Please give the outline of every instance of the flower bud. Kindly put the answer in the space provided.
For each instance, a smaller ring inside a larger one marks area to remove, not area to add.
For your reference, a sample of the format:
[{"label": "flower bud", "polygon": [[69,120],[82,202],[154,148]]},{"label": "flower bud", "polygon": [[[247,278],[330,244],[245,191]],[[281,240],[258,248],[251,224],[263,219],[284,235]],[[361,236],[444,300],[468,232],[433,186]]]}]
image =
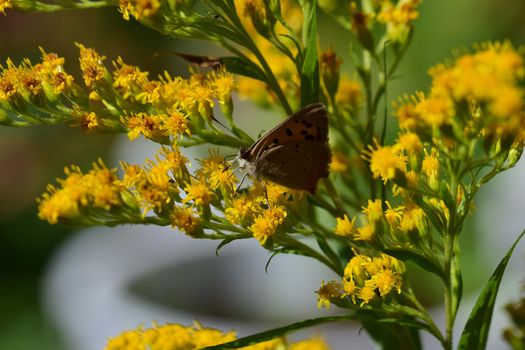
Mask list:
[{"label": "flower bud", "polygon": [[339,70],[341,61],[336,54],[332,49],[328,49],[323,53],[321,55],[320,63],[323,82],[326,88],[327,92],[329,96],[335,96],[338,89],[339,81]]},{"label": "flower bud", "polygon": [[265,37],[269,37],[270,33],[274,26],[276,22],[276,20],[269,8],[265,2],[260,0],[247,0],[245,3],[245,7],[244,11],[247,16],[251,19],[252,23],[259,34]]},{"label": "flower bud", "polygon": [[365,13],[360,10],[358,10],[356,5],[353,1],[350,8],[351,12],[351,25],[352,30],[356,35],[358,40],[363,47],[368,51],[372,53],[375,52],[373,35],[372,34],[368,27],[369,21],[369,16]]},{"label": "flower bud", "polygon": [[522,142],[518,142],[514,144],[513,144],[509,151],[508,158],[508,167],[513,167],[519,160],[520,159],[523,152],[524,145]]}]

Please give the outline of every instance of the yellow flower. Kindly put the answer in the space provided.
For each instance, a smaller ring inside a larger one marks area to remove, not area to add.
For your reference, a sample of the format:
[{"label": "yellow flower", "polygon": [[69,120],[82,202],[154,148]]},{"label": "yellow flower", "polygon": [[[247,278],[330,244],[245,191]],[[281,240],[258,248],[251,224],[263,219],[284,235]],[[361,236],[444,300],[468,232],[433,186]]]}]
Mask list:
[{"label": "yellow flower", "polygon": [[124,173],[123,179],[119,181],[120,184],[129,189],[136,187],[140,183],[146,179],[146,175],[143,169],[138,165],[133,164],[129,164],[125,162],[120,162],[120,166]]},{"label": "yellow flower", "polygon": [[408,154],[418,154],[421,150],[423,146],[418,135],[412,132],[404,132],[398,136],[396,145],[402,150],[406,150]]},{"label": "yellow flower", "polygon": [[350,164],[350,160],[344,153],[335,151],[333,152],[332,153],[332,157],[330,167],[330,171],[332,172],[345,173],[348,169]]},{"label": "yellow flower", "polygon": [[99,127],[100,127],[102,122],[98,116],[93,112],[84,112],[79,116],[80,122],[80,126],[85,130],[90,132],[91,131],[95,130]]},{"label": "yellow flower", "polygon": [[420,100],[414,109],[428,125],[438,128],[444,124],[450,124],[455,112],[453,102],[446,96],[431,95],[427,98],[422,94],[419,95]]},{"label": "yellow flower", "polygon": [[[297,190],[291,189],[281,185],[268,181],[265,189],[261,185],[262,195],[266,190],[265,196],[267,196],[268,200],[271,205],[276,204],[281,204],[290,207],[295,204],[299,201],[305,198],[305,191],[301,190]],[[266,201],[266,198],[260,198],[260,201]]]},{"label": "yellow flower", "polygon": [[[213,117],[213,110],[215,94],[213,88],[209,82],[203,78],[201,74],[193,74],[189,82],[189,87],[190,97],[189,102],[197,107],[197,110],[200,114],[205,120],[209,120],[212,115]],[[192,108],[188,108],[188,110],[192,110]]]},{"label": "yellow flower", "polygon": [[160,127],[161,123],[161,117],[157,115],[152,115],[140,112],[138,114],[127,117],[122,117],[122,123],[127,127],[128,131],[128,138],[131,140],[135,140],[141,135],[149,139],[153,139],[161,135]]},{"label": "yellow flower", "polygon": [[337,217],[336,220],[337,222],[336,227],[334,231],[335,234],[343,236],[348,236],[352,235],[355,229],[354,225],[355,221],[355,217],[350,221],[347,215],[345,213],[343,217],[344,218]]},{"label": "yellow flower", "polygon": [[142,332],[135,330],[126,331],[114,338],[110,338],[104,350],[146,350],[146,346]]},{"label": "yellow flower", "polygon": [[285,340],[282,338],[279,338],[267,341],[240,348],[238,349],[243,350],[281,350],[285,348]]},{"label": "yellow flower", "polygon": [[313,338],[306,340],[300,341],[296,343],[291,344],[288,348],[288,350],[330,350],[330,348],[326,342],[323,339],[319,338]]},{"label": "yellow flower", "polygon": [[176,144],[175,144],[170,147],[161,147],[159,151],[159,155],[165,159],[166,163],[176,179],[181,183],[189,177],[187,166],[189,163],[188,159],[182,154]]},{"label": "yellow flower", "polygon": [[120,94],[124,99],[128,99],[140,85],[145,83],[147,80],[148,72],[141,72],[139,68],[131,65],[125,64],[122,58],[118,57],[116,61],[112,62],[115,69],[113,72],[113,86]]},{"label": "yellow flower", "polygon": [[354,110],[358,108],[361,102],[362,98],[362,93],[360,85],[358,82],[350,79],[348,77],[342,76],[341,81],[340,79],[338,90],[335,97],[337,103],[343,106]]},{"label": "yellow flower", "polygon": [[190,135],[191,137],[191,132],[189,128],[188,117],[187,115],[174,108],[168,111],[169,115],[163,119],[163,123],[160,130],[164,130],[166,135],[174,137],[178,137],[182,138],[184,134]]},{"label": "yellow flower", "polygon": [[394,106],[396,110],[395,115],[398,118],[400,129],[413,130],[422,123],[422,119],[415,106],[413,103],[408,101],[408,97],[406,95],[400,103],[396,103]]},{"label": "yellow flower", "polygon": [[374,224],[370,223],[357,229],[357,234],[355,234],[355,238],[356,240],[360,240],[368,242],[372,241],[375,235],[375,228]]},{"label": "yellow flower", "polygon": [[139,101],[144,104],[149,103],[156,103],[160,100],[162,91],[163,85],[160,81],[143,79],[145,80],[140,82],[140,91],[136,94],[135,98]]},{"label": "yellow flower", "polygon": [[209,177],[213,172],[218,171],[223,171],[226,167],[224,160],[224,157],[220,156],[218,148],[211,148],[208,150],[209,154],[208,158],[198,160],[200,164],[200,169],[196,170],[198,175],[204,177]]},{"label": "yellow flower", "polygon": [[440,166],[438,154],[437,150],[433,147],[429,155],[426,148],[424,152],[425,156],[422,162],[422,170],[426,177],[431,188],[436,189],[439,187],[439,170]]},{"label": "yellow flower", "polygon": [[12,96],[18,92],[17,88],[19,76],[19,71],[14,65],[11,60],[7,59],[7,68],[2,67],[2,72],[0,78],[0,101],[6,101]]},{"label": "yellow flower", "polygon": [[287,215],[285,209],[281,205],[276,207],[272,207],[268,209],[254,219],[253,223],[250,228],[254,236],[259,242],[263,246],[267,241],[270,238],[274,235],[279,225],[283,223]]},{"label": "yellow flower", "polygon": [[[129,11],[130,8],[126,1],[121,2],[121,10],[126,20],[126,14],[130,13],[138,20],[154,16],[158,11],[161,5],[159,0],[135,0],[128,3],[132,3],[131,7],[132,11]],[[128,19],[130,15],[128,14]]]},{"label": "yellow flower", "polygon": [[217,169],[211,172],[209,179],[212,188],[215,189],[220,188],[230,193],[234,191],[235,186],[238,181],[231,168],[221,170]]},{"label": "yellow flower", "polygon": [[268,106],[270,102],[270,96],[267,85],[262,81],[250,78],[249,77],[237,76],[236,79],[237,83],[236,84],[238,93],[241,99],[248,99],[256,104],[260,106]]},{"label": "yellow flower", "polygon": [[344,276],[346,276],[353,281],[355,280],[360,283],[362,282],[365,277],[365,273],[366,271],[365,267],[371,262],[371,258],[365,255],[360,254],[356,254],[346,265],[344,271]]},{"label": "yellow flower", "polygon": [[79,217],[79,204],[72,192],[68,189],[57,190],[54,186],[48,185],[47,190],[38,201],[39,203],[39,208],[38,217],[43,220],[47,221],[51,224],[56,224],[60,218],[72,220]]},{"label": "yellow flower", "polygon": [[225,217],[230,223],[235,224],[242,224],[248,222],[259,209],[259,205],[251,198],[245,194],[234,196],[231,205],[232,206],[225,209]]},{"label": "yellow flower", "polygon": [[346,295],[350,295],[355,303],[356,298],[361,299],[361,306],[368,303],[376,297],[377,293],[383,297],[391,293],[394,288],[400,294],[402,283],[402,275],[405,271],[403,263],[385,254],[372,258],[358,254],[351,259],[345,268],[344,275],[342,280]]},{"label": "yellow flower", "polygon": [[93,49],[87,48],[83,45],[77,42],[76,45],[80,50],[80,67],[82,71],[84,82],[87,87],[92,87],[96,83],[102,81],[105,77],[107,72],[103,62],[106,58],[105,56],[101,56]]},{"label": "yellow flower", "polygon": [[8,8],[13,8],[13,4],[12,0],[0,0],[0,12],[6,15],[5,10]]},{"label": "yellow flower", "polygon": [[407,41],[410,32],[411,24],[418,16],[419,14],[416,10],[422,0],[401,0],[394,5],[389,1],[387,0],[382,2],[381,10],[377,17],[378,22],[387,24],[387,34],[389,39],[397,42],[404,43]]},{"label": "yellow flower", "polygon": [[74,79],[74,77],[64,72],[53,72],[47,81],[53,88],[53,92],[56,94],[60,94],[71,87],[73,83]]},{"label": "yellow flower", "polygon": [[234,340],[236,337],[235,332],[231,331],[226,333],[210,328],[204,328],[198,324],[191,326],[184,326],[176,324],[171,324],[159,325],[154,322],[153,327],[146,329],[139,328],[139,329],[125,332],[114,338],[109,340],[104,350],[144,350],[148,349],[157,350],[196,350],[204,347],[216,345]]},{"label": "yellow flower", "polygon": [[170,220],[173,227],[176,227],[184,231],[187,235],[191,236],[195,235],[201,227],[201,219],[197,216],[195,216],[194,210],[190,207],[174,207],[170,215]]},{"label": "yellow flower", "polygon": [[330,299],[341,298],[343,292],[342,287],[338,281],[332,280],[325,284],[323,280],[318,291],[316,292],[318,296],[317,299],[317,308],[324,308],[328,309],[330,306]]},{"label": "yellow flower", "polygon": [[523,90],[518,87],[514,86],[505,86],[495,91],[492,98],[492,102],[489,106],[490,111],[496,116],[505,118],[514,114],[520,113],[524,109],[523,102]]},{"label": "yellow flower", "polygon": [[373,275],[371,279],[373,284],[377,287],[381,296],[385,296],[390,293],[393,288],[397,290],[398,294],[401,293],[401,282],[402,284],[401,276],[389,269],[384,269]]},{"label": "yellow flower", "polygon": [[375,149],[371,146],[369,146],[369,151],[364,154],[370,162],[370,168],[374,177],[377,178],[381,178],[385,183],[389,180],[395,179],[400,173],[405,173],[407,160],[406,157],[401,154],[399,150],[392,146],[382,146],[376,145]]},{"label": "yellow flower", "polygon": [[235,87],[235,81],[233,75],[222,67],[218,70],[212,71],[211,76],[210,75],[212,87],[218,100],[220,104],[224,104],[229,103],[230,98],[233,91]]},{"label": "yellow flower", "polygon": [[403,212],[402,219],[401,219],[399,227],[401,231],[407,233],[417,229],[422,234],[425,230],[425,221],[424,223],[425,216],[424,212],[421,208],[417,207],[412,207],[414,208],[407,209]]},{"label": "yellow flower", "polygon": [[376,288],[374,281],[370,279],[365,281],[365,285],[360,289],[357,295],[359,299],[363,300],[362,301],[360,305],[361,306],[368,303],[373,299],[375,298],[376,294],[375,292]]},{"label": "yellow flower", "polygon": [[386,204],[388,208],[386,209],[384,213],[385,218],[391,227],[391,228],[395,229],[398,226],[401,219],[404,208],[403,206],[396,207],[392,208],[390,203],[387,200]]},{"label": "yellow flower", "polygon": [[57,180],[61,186],[60,190],[50,185],[39,200],[39,217],[53,224],[57,223],[60,219],[71,220],[79,218],[80,212],[80,207],[86,207],[90,206],[108,211],[113,208],[122,205],[120,194],[122,189],[118,183],[115,173],[116,169],[107,169],[101,160],[99,163],[95,163],[92,170],[86,174],[82,174],[81,170],[76,166],[65,168],[66,178]]},{"label": "yellow flower", "polygon": [[358,291],[358,289],[352,277],[350,276],[345,275],[342,280],[343,288],[344,292],[343,296],[349,296],[351,297],[353,302],[355,303],[355,299]]},{"label": "yellow flower", "polygon": [[383,215],[382,202],[380,199],[373,200],[375,201],[368,200],[367,206],[363,208],[363,212],[367,217],[367,218],[370,223],[374,223],[382,218]]},{"label": "yellow flower", "polygon": [[[193,337],[192,341],[193,345],[193,349],[200,349],[209,346],[216,345],[235,340],[237,334],[233,331],[229,331],[228,333],[223,333],[222,331],[210,328],[201,328],[199,327],[196,332],[193,333]],[[171,350],[171,347],[166,350]]]},{"label": "yellow flower", "polygon": [[191,201],[197,206],[205,206],[209,204],[214,197],[214,193],[210,187],[210,185],[203,179],[198,180],[192,180],[191,183],[187,184],[184,190],[186,192],[186,196],[183,200],[183,204],[188,202]]}]

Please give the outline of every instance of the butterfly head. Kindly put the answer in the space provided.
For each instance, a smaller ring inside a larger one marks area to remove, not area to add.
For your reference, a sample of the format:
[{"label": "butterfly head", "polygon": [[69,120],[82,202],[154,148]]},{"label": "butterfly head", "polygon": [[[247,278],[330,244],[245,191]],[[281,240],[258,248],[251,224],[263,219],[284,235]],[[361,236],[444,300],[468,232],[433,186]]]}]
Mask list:
[{"label": "butterfly head", "polygon": [[235,162],[236,161],[238,165],[238,168],[242,170],[250,175],[254,175],[255,173],[255,166],[254,162],[250,159],[250,149],[242,148],[241,147],[237,156],[234,161]]}]

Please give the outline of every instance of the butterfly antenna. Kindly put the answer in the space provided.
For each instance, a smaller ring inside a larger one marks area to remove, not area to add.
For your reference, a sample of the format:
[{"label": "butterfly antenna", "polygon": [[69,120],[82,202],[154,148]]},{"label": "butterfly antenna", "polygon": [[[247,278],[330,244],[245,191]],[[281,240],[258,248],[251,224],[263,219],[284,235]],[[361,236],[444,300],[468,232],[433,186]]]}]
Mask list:
[{"label": "butterfly antenna", "polygon": [[212,120],[221,126],[226,130],[230,132],[231,134],[235,135],[233,131],[228,127],[217,119],[212,115],[211,118]]},{"label": "butterfly antenna", "polygon": [[[381,137],[381,145],[384,145],[385,140],[387,131],[387,126],[388,104],[387,85],[389,77],[388,78],[387,63],[387,54],[386,50],[387,46],[390,42],[388,39],[384,44],[383,55],[383,70],[384,80],[384,108],[383,125]],[[382,203],[385,203],[386,197],[386,187],[382,181],[381,186],[381,195]]]}]

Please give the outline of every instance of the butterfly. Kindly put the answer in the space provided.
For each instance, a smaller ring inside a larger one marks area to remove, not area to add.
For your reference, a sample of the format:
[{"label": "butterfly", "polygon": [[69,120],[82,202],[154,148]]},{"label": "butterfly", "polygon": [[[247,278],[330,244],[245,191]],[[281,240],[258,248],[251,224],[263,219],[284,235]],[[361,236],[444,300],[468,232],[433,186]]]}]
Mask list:
[{"label": "butterfly", "polygon": [[328,140],[328,116],[325,106],[319,102],[307,106],[292,115],[254,143],[249,148],[240,150],[238,156],[238,166],[257,179],[261,177],[283,186],[293,189],[306,190],[315,193],[319,179],[328,177],[331,152]]}]

